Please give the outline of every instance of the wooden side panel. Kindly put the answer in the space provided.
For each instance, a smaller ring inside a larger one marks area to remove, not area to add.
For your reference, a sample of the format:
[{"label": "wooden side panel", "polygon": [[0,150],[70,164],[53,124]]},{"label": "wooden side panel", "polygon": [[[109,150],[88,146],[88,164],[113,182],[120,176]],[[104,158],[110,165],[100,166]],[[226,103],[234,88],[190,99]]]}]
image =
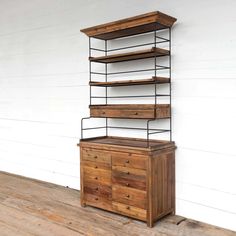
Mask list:
[{"label": "wooden side panel", "polygon": [[165,215],[175,211],[175,182],[174,161],[175,157],[174,155],[174,151],[169,151],[163,150],[163,152],[159,154],[152,159],[152,170],[151,183],[150,190],[152,197],[151,202],[152,200],[152,210],[151,208],[152,216],[152,220],[156,220]]}]

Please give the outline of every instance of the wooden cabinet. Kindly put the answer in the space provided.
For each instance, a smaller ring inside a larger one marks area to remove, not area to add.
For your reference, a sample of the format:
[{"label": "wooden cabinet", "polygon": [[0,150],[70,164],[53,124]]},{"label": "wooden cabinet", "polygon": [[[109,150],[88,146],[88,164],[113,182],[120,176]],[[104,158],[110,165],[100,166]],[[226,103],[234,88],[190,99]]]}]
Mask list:
[{"label": "wooden cabinet", "polygon": [[[175,169],[174,165],[175,161],[175,146],[173,142],[152,140],[150,147],[146,148],[146,140],[115,137],[101,137],[80,142],[81,160],[81,204],[84,206],[89,205],[118,213],[147,222],[148,226],[152,226],[155,221],[165,215],[175,212]],[[126,146],[116,144],[126,142]]]}]

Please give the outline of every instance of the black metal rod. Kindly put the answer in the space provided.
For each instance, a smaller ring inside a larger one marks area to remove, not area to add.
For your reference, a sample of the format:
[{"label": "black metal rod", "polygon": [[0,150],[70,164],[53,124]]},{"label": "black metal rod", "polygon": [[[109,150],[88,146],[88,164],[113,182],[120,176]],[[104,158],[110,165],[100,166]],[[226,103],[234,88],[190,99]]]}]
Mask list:
[{"label": "black metal rod", "polygon": [[153,43],[146,43],[144,44],[139,44],[131,46],[129,46],[118,48],[108,50],[108,52],[116,51],[120,50],[133,48],[138,47],[146,46],[155,44]]},{"label": "black metal rod", "polygon": [[158,67],[166,69],[170,69],[170,67],[168,66],[156,65],[156,67]]},{"label": "black metal rod", "polygon": [[[91,82],[92,77],[91,79],[92,76],[91,71],[91,61],[89,61],[89,81]],[[89,57],[91,57],[91,37],[89,37]],[[89,90],[90,96],[90,106],[92,103],[91,95],[92,91],[92,88],[91,85],[89,89],[91,90]]]},{"label": "black metal rod", "polygon": [[[106,62],[105,67],[105,82],[107,82],[107,78],[108,74],[107,76],[108,66]],[[108,87],[105,87],[106,104],[107,106],[108,100]],[[106,118],[106,136],[108,136],[108,118]],[[107,40],[105,40],[105,56],[107,56],[107,50],[108,52],[107,45]]]},{"label": "black metal rod", "polygon": [[[156,37],[156,38],[164,40],[168,42],[169,41],[171,40],[168,39],[163,37],[157,36]],[[156,31],[155,30],[155,32],[156,32]]]},{"label": "black metal rod", "polygon": [[91,72],[91,74],[102,75],[107,75],[105,73],[99,72]]},{"label": "black metal rod", "polygon": [[154,132],[149,132],[149,136],[150,135],[158,133],[170,132],[170,130],[162,130]]},{"label": "black metal rod", "polygon": [[97,129],[106,128],[106,126],[103,126],[99,127],[95,127],[83,128],[83,130],[90,130]]},{"label": "black metal rod", "polygon": [[[172,141],[172,93],[171,78],[172,74],[171,73],[171,56],[169,58],[169,68],[170,66],[169,75],[170,82],[169,85],[170,103],[170,121],[169,119],[170,123],[170,141]],[[170,56],[171,54],[171,27],[169,27],[169,48]]]},{"label": "black metal rod", "polygon": [[129,73],[137,73],[141,72],[154,71],[153,67],[152,69],[148,69],[136,70],[126,71],[116,72],[108,73],[108,75],[122,74]]},{"label": "black metal rod", "polygon": [[96,48],[92,48],[92,47],[89,49],[96,51],[105,52],[105,50]]},{"label": "black metal rod", "polygon": [[[155,99],[155,103],[154,116],[156,119],[156,113],[157,99],[157,84],[155,80],[155,86],[154,84],[155,88],[154,91]],[[154,66],[155,70],[154,72],[154,76],[156,79],[157,71],[157,60],[155,55],[154,62]],[[154,38],[155,48],[156,46],[156,37],[157,39],[156,30],[154,33]]]}]

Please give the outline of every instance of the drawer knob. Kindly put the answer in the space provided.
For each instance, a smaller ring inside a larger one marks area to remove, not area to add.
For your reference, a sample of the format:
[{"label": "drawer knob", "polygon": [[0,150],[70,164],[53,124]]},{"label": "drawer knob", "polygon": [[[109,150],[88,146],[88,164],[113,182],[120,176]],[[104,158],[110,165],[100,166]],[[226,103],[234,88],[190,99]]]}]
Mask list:
[{"label": "drawer knob", "polygon": [[128,171],[127,174],[128,175],[131,173]]},{"label": "drawer knob", "polygon": [[95,198],[96,202],[98,199],[99,198]]},{"label": "drawer knob", "polygon": [[97,167],[99,166],[95,166],[95,169],[99,168]]},{"label": "drawer knob", "polygon": [[97,177],[93,178],[96,180],[99,178]]},{"label": "drawer knob", "polygon": [[96,187],[95,190],[98,191],[98,187]]},{"label": "drawer knob", "polygon": [[125,208],[128,210],[130,210],[130,207],[128,206]]},{"label": "drawer knob", "polygon": [[99,157],[95,156],[93,157],[96,159]]},{"label": "drawer knob", "polygon": [[125,163],[129,163],[129,160],[126,160]]},{"label": "drawer knob", "polygon": [[130,195],[126,195],[127,198],[130,198]]},{"label": "drawer knob", "polygon": [[128,183],[126,183],[126,186],[130,186],[130,184]]},{"label": "drawer knob", "polygon": [[135,115],[138,115],[138,112],[135,112]]}]

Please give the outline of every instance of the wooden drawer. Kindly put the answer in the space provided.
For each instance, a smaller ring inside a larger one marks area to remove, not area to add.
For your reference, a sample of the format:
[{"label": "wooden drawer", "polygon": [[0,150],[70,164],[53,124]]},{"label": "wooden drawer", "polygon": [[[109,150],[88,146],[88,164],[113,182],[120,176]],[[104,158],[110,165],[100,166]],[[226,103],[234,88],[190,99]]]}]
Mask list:
[{"label": "wooden drawer", "polygon": [[[90,105],[90,115],[93,117],[98,117],[119,118],[135,118],[139,119],[168,118],[170,117],[170,106],[167,104],[157,104],[155,109],[155,105],[149,104],[126,104],[122,105],[118,104],[112,105]],[[155,111],[156,113],[156,118],[155,115]]]},{"label": "wooden drawer", "polygon": [[101,197],[96,195],[85,193],[84,194],[84,200],[86,204],[100,208],[107,210],[112,211],[112,201],[111,201],[106,198]]},{"label": "wooden drawer", "polygon": [[134,206],[139,208],[146,209],[147,207],[147,196],[145,191],[140,190],[127,187],[120,186],[116,185],[113,185],[112,188],[112,199],[113,201],[118,202],[129,205],[130,206]]},{"label": "wooden drawer", "polygon": [[83,169],[83,174],[84,182],[91,182],[100,183],[106,185],[111,185],[111,171],[100,169],[95,169],[90,167],[84,166]]},{"label": "wooden drawer", "polygon": [[86,193],[94,195],[111,200],[112,192],[111,186],[105,185],[100,184],[95,182],[85,182],[84,185],[84,193]]},{"label": "wooden drawer", "polygon": [[116,202],[112,202],[112,206],[113,210],[114,211],[121,214],[141,220],[146,221],[147,217],[147,212],[146,210],[135,207],[120,203]]},{"label": "wooden drawer", "polygon": [[146,170],[147,168],[147,158],[146,156],[129,153],[125,153],[113,152],[112,155],[112,165],[116,166],[120,166],[134,168]]},{"label": "wooden drawer", "polygon": [[106,170],[111,170],[111,168],[110,164],[101,162],[91,161],[82,161],[82,166],[87,167],[89,167],[96,170],[99,169],[97,170],[101,169]]},{"label": "wooden drawer", "polygon": [[112,169],[112,184],[115,184],[128,187],[137,189],[146,191],[146,171],[137,169],[127,168],[128,167],[113,166]]},{"label": "wooden drawer", "polygon": [[110,152],[106,151],[102,151],[95,149],[91,149],[83,148],[82,151],[82,161],[93,161],[101,163],[105,163],[109,165],[111,165],[111,156]]}]

